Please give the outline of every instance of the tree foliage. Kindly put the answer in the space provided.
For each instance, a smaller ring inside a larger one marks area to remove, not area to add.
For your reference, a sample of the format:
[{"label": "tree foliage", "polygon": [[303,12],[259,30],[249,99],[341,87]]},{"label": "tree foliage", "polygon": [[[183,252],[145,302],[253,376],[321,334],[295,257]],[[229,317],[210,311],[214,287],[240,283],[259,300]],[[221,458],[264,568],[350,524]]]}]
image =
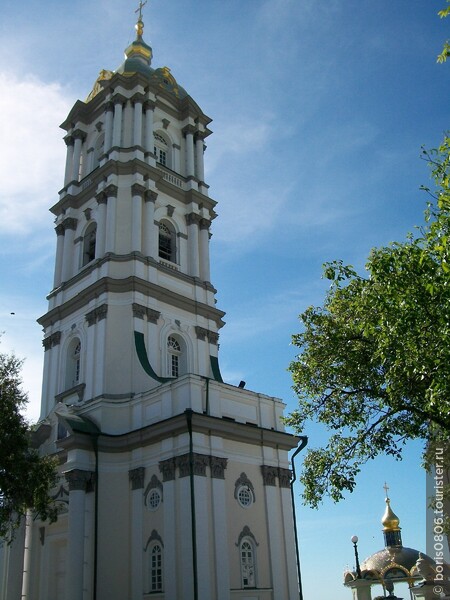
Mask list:
[{"label": "tree foliage", "polygon": [[[442,51],[438,56],[437,58],[437,62],[444,63],[450,55],[450,42],[448,39],[444,44]],[[445,8],[438,12],[438,15],[442,18],[446,18],[450,13],[450,6],[445,7]],[[446,0],[447,3],[450,4],[450,0]]]},{"label": "tree foliage", "polygon": [[21,412],[28,398],[21,388],[21,370],[22,362],[14,356],[0,353],[0,429],[1,433],[0,452],[0,538],[12,539],[15,530],[28,509],[32,509],[43,519],[56,520],[56,509],[47,491],[56,481],[54,460],[47,457],[40,457],[36,451],[30,448],[30,429]]},{"label": "tree foliage", "polygon": [[300,316],[304,331],[293,336],[293,342],[301,351],[290,367],[300,406],[286,421],[300,432],[307,421],[311,419],[323,424],[331,431],[327,447],[311,449],[306,454],[301,479],[304,485],[304,501],[316,508],[323,496],[328,495],[336,501],[343,497],[343,493],[354,489],[355,479],[363,464],[381,454],[401,458],[402,449],[407,440],[419,438],[429,444],[449,442],[450,434],[450,265],[449,257],[450,208],[450,139],[447,135],[439,149],[422,154],[431,165],[434,187],[425,189],[430,195],[423,226],[404,242],[373,249],[366,264],[366,276],[361,276],[351,267],[337,261],[324,265],[324,276],[332,282],[322,307],[310,307]]}]

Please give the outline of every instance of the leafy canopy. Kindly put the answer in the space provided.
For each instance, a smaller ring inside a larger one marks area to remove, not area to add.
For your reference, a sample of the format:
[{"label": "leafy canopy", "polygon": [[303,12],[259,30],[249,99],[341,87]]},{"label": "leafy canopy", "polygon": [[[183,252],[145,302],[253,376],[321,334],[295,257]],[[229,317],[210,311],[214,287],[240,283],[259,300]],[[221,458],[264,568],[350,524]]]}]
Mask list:
[{"label": "leafy canopy", "polygon": [[48,489],[56,483],[54,460],[48,457],[40,457],[36,451],[30,448],[30,430],[21,412],[28,398],[21,388],[21,370],[22,362],[14,356],[0,353],[0,429],[1,433],[0,452],[0,537],[10,540],[21,519],[29,509],[33,509],[42,519],[56,520],[56,509],[48,494]]},{"label": "leafy canopy", "polygon": [[331,435],[325,448],[310,449],[306,454],[301,479],[304,485],[304,501],[316,508],[323,496],[328,495],[337,502],[343,497],[343,492],[353,490],[356,476],[364,463],[380,454],[387,454],[399,459],[406,440],[419,438],[434,443],[448,442],[450,435],[450,247],[450,139],[447,135],[439,148],[423,154],[432,167],[434,189],[425,188],[431,198],[425,213],[425,222],[416,237],[410,236],[405,242],[372,249],[366,265],[367,276],[361,276],[351,267],[337,261],[324,265],[324,276],[332,282],[322,307],[310,307],[300,316],[304,331],[293,336],[293,343],[301,351],[290,366],[295,390],[299,398],[299,408],[287,418],[287,423],[300,432],[309,419],[326,425]]}]

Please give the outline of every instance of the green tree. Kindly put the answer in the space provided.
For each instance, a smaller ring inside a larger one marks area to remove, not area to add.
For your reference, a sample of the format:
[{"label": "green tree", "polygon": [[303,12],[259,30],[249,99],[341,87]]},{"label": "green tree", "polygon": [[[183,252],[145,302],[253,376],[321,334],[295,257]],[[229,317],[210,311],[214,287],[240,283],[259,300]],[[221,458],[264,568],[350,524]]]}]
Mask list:
[{"label": "green tree", "polygon": [[[447,59],[450,55],[450,43],[448,39],[444,44],[442,51],[437,57],[437,61],[441,63],[446,61]],[[450,6],[448,6],[437,13],[442,18],[446,18],[450,13]],[[450,4],[450,0],[446,0],[448,4]]]},{"label": "green tree", "polygon": [[56,509],[47,491],[56,483],[55,461],[48,457],[40,457],[37,452],[30,447],[30,428],[21,412],[27,401],[27,395],[21,390],[21,372],[22,362],[14,356],[0,353],[0,429],[1,433],[0,450],[0,537],[11,540],[17,527],[28,509],[32,509],[43,519],[56,520]]},{"label": "green tree", "polygon": [[[326,447],[310,449],[306,454],[301,477],[304,487],[304,501],[316,508],[325,494],[338,502],[346,491],[353,491],[361,465],[381,454],[400,458],[404,444],[411,439],[423,439],[425,445],[448,444],[450,437],[450,287],[449,247],[450,219],[450,140],[447,135],[439,149],[423,154],[431,164],[434,187],[426,189],[431,198],[425,214],[425,222],[415,237],[410,235],[405,242],[372,249],[366,265],[366,276],[361,276],[351,267],[338,261],[324,265],[324,276],[332,282],[322,307],[309,307],[300,317],[304,330],[293,337],[293,342],[301,351],[290,366],[295,390],[299,398],[299,408],[286,419],[298,432],[304,430],[306,421],[313,420],[325,425],[331,433]],[[428,467],[432,458],[425,456]]]}]

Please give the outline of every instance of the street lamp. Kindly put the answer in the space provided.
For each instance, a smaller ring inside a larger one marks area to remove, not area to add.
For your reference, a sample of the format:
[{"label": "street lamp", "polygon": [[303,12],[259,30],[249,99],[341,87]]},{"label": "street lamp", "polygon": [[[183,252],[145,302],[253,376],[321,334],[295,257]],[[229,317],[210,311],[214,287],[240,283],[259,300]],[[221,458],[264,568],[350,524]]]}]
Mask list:
[{"label": "street lamp", "polygon": [[358,579],[362,578],[360,566],[359,561],[358,550],[357,548],[358,538],[356,535],[352,536],[351,541],[353,543],[354,547],[356,566],[357,575]]}]

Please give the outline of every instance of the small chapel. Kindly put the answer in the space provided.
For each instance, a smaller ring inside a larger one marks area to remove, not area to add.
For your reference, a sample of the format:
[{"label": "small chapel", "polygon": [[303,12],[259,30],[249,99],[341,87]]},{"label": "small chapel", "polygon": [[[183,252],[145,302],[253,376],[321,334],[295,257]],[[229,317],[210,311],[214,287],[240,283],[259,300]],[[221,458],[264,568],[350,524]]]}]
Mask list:
[{"label": "small chapel", "polygon": [[0,549],[0,600],[293,600],[300,597],[289,453],[305,440],[284,431],[282,400],[223,382],[219,365],[219,332],[224,323],[210,275],[209,247],[216,206],[205,181],[204,154],[211,120],[165,66],[154,68],[152,48],[144,40],[143,5],[140,1],[135,40],[126,48],[124,62],[114,71],[102,70],[85,101],[77,100],[62,126],[67,153],[63,188],[51,210],[55,218],[56,250],[53,287],[48,295],[48,310],[38,321],[43,329],[44,370],[40,419],[33,440],[40,453],[57,457],[60,482],[50,493],[58,504],[59,515],[56,523],[43,522],[31,511],[13,543]]}]

